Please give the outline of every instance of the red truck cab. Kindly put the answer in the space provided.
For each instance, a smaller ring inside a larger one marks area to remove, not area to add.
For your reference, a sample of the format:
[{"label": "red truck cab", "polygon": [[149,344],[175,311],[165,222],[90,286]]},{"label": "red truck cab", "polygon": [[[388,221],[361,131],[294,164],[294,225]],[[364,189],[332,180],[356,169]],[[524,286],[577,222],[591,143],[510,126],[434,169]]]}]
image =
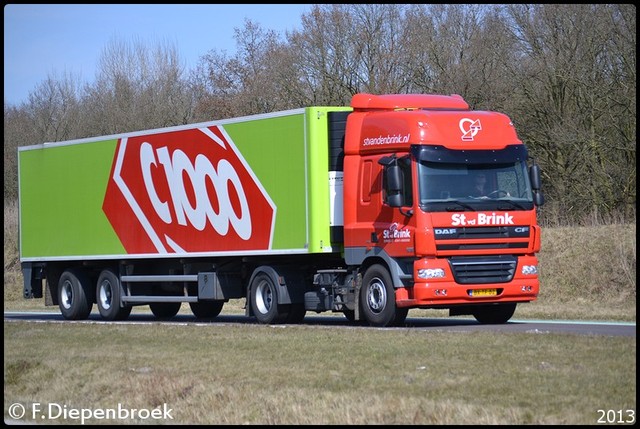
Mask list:
[{"label": "red truck cab", "polygon": [[[539,291],[536,253],[540,248],[540,229],[536,221],[536,208],[543,204],[539,168],[529,161],[526,147],[518,137],[510,119],[502,113],[470,110],[469,105],[458,95],[386,95],[356,94],[351,101],[353,112],[348,116],[344,147],[344,253],[347,264],[361,267],[363,275],[357,296],[360,301],[358,309],[371,324],[388,325],[403,320],[409,308],[448,308],[451,315],[471,314],[481,323],[504,323],[510,319],[518,303],[534,301]],[[476,181],[484,183],[483,195],[475,189]]]}]

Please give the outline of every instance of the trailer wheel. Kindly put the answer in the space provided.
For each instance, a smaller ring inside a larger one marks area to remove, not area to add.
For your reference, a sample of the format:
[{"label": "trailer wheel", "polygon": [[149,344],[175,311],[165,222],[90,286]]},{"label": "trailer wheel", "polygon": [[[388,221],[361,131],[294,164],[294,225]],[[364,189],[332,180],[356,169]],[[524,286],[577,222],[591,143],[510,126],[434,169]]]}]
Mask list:
[{"label": "trailer wheel", "polygon": [[509,304],[504,304],[482,305],[477,307],[472,314],[477,321],[482,324],[504,324],[512,317],[516,309],[517,303],[507,303]]},{"label": "trailer wheel", "polygon": [[278,303],[277,287],[269,276],[264,273],[260,273],[252,280],[250,291],[250,301],[252,311],[259,323],[268,324],[279,323],[285,320],[288,313],[279,308]]},{"label": "trailer wheel", "polygon": [[304,304],[298,304],[292,304],[289,306],[285,322],[291,324],[298,324],[303,321],[306,314],[306,309]]},{"label": "trailer wheel", "polygon": [[390,275],[383,266],[376,264],[368,268],[364,274],[362,286],[360,292],[360,303],[363,316],[366,321],[372,326],[377,326],[382,327],[399,324],[403,322],[406,315],[406,311],[402,309],[397,309],[395,302],[395,292]]},{"label": "trailer wheel", "polygon": [[220,313],[224,305],[224,301],[204,301],[200,302],[190,302],[189,304],[192,312],[196,318],[201,319],[206,319],[213,318],[217,317]]},{"label": "trailer wheel", "polygon": [[154,316],[160,319],[168,319],[174,317],[179,311],[181,307],[182,302],[156,302],[154,303],[150,303],[149,306]]},{"label": "trailer wheel", "polygon": [[66,320],[82,320],[87,319],[91,311],[93,305],[91,281],[84,271],[77,269],[71,269],[63,272],[58,283],[58,302],[61,313]]},{"label": "trailer wheel", "polygon": [[98,279],[96,294],[96,299],[98,308],[101,315],[104,319],[113,321],[126,319],[133,308],[128,305],[121,308],[120,304],[122,289],[118,276],[111,269],[107,269],[102,271]]}]

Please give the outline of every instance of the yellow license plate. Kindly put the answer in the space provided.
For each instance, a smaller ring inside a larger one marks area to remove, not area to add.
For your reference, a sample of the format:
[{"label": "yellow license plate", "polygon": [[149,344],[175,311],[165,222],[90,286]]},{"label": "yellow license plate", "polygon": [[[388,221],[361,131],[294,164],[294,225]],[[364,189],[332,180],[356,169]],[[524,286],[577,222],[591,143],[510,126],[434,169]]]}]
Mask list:
[{"label": "yellow license plate", "polygon": [[484,296],[496,296],[497,294],[497,289],[479,289],[475,290],[471,290],[471,296],[477,297]]}]

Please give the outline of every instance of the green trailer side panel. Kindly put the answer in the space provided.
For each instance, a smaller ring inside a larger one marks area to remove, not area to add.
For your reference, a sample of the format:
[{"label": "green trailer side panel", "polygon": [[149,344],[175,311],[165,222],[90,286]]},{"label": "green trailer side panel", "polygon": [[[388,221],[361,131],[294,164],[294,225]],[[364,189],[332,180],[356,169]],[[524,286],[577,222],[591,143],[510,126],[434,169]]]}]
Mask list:
[{"label": "green trailer side panel", "polygon": [[302,112],[292,115],[225,124],[224,128],[276,206],[276,218],[272,250],[306,249],[308,240],[307,234],[306,189],[306,165],[304,116]]},{"label": "green trailer side panel", "polygon": [[102,205],[117,141],[110,140],[84,144],[55,146],[19,151],[21,257],[58,257],[103,254],[123,254],[124,250],[102,210]]},{"label": "green trailer side panel", "polygon": [[[164,134],[174,131],[189,130],[190,125],[106,137],[35,146],[19,149],[20,227],[20,259],[73,259],[122,257],[128,254],[103,208],[118,142],[121,137],[138,138],[145,135]],[[265,253],[275,252],[315,253],[337,251],[331,248],[331,217],[329,180],[328,115],[330,111],[351,110],[343,107],[311,107],[292,111],[192,125],[198,128],[216,126],[222,128],[232,141],[254,177],[275,207],[271,246]]]}]

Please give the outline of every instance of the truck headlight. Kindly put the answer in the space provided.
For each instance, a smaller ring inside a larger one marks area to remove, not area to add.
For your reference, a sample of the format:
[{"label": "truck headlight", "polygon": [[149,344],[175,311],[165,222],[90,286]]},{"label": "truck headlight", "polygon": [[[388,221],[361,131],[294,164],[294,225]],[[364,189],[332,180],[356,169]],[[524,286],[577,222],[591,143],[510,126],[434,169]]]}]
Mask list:
[{"label": "truck headlight", "polygon": [[533,265],[523,265],[521,271],[523,275],[535,275],[538,273],[537,268],[537,266]]},{"label": "truck headlight", "polygon": [[434,268],[436,269],[419,269],[418,272],[418,277],[422,279],[444,278],[445,277],[445,273],[443,269],[439,268]]}]

